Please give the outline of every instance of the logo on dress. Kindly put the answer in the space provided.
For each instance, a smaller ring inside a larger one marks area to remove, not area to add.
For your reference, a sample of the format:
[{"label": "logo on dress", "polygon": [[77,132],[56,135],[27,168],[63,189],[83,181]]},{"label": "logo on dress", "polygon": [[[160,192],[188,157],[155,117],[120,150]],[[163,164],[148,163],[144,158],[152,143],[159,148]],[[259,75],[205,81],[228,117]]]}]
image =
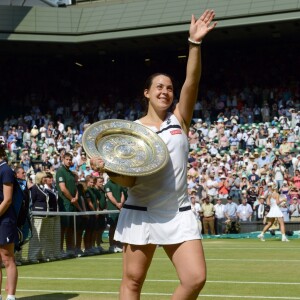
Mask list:
[{"label": "logo on dress", "polygon": [[182,130],[180,129],[174,129],[176,130],[172,130],[170,131],[171,135],[182,134]]}]

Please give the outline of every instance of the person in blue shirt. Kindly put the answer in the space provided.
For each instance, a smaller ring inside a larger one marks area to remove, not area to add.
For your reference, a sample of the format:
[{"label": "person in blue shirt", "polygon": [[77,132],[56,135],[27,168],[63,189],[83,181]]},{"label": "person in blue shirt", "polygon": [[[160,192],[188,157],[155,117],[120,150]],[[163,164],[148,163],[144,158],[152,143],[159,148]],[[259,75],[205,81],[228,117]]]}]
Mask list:
[{"label": "person in blue shirt", "polygon": [[[0,264],[4,263],[3,264],[6,270],[7,279],[6,288],[8,295],[6,300],[15,300],[15,296],[17,284],[18,274],[17,268],[15,263],[14,250],[14,242],[17,237],[17,218],[16,214],[13,209],[12,203],[13,199],[13,189],[15,180],[15,176],[13,170],[7,165],[6,160],[5,143],[1,139],[0,144]],[[0,299],[2,299],[1,294],[1,280],[0,283]],[[0,267],[0,278],[2,278],[2,272]]]}]

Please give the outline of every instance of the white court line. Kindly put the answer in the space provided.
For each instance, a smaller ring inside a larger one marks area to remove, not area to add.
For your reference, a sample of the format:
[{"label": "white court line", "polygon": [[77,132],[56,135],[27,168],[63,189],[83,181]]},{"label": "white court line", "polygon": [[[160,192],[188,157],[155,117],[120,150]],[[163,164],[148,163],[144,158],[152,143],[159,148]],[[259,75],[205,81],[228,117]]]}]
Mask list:
[{"label": "white court line", "polygon": [[[230,258],[226,259],[220,258],[222,259],[214,258],[207,258],[204,260],[209,261],[228,261],[247,262],[272,262],[276,263],[287,262],[300,262],[300,260],[289,260],[291,259],[286,260],[280,259],[281,260],[276,259],[272,260],[273,259],[240,259],[242,258],[236,259],[232,259]],[[93,260],[122,260],[122,257],[110,258],[112,257],[103,257],[97,256],[99,257],[85,257],[82,259]],[[164,260],[169,261],[169,258],[165,257],[166,258],[153,258],[153,260]]]},{"label": "white court line", "polygon": [[[81,281],[121,281],[121,278],[78,278],[72,277],[72,278],[46,277],[40,277],[22,276],[17,277],[20,279],[37,280],[53,280],[66,281],[70,280],[72,281],[76,280]],[[277,285],[300,285],[300,282],[264,282],[258,281],[260,282],[242,281],[211,281],[209,280],[205,282],[207,283],[236,284],[253,284],[258,285],[256,284]],[[147,282],[179,282],[179,280],[172,280],[164,279],[160,280],[158,279],[146,279]]]},{"label": "white court line", "polygon": [[[228,298],[249,299],[275,299],[294,300],[300,300],[300,298],[298,297],[291,297],[269,296],[253,296],[231,295],[214,295],[202,294],[198,297],[205,298],[203,297],[216,298]],[[66,293],[75,294],[73,293],[80,294],[95,294],[93,295],[102,294],[111,294],[116,295],[119,293],[117,292],[108,292],[86,291],[79,291],[71,290],[73,291],[61,290],[36,290],[22,289],[18,289],[18,292],[26,292],[30,293],[34,292],[43,293]],[[142,293],[142,295],[153,296],[170,296],[173,294],[169,293]]]}]

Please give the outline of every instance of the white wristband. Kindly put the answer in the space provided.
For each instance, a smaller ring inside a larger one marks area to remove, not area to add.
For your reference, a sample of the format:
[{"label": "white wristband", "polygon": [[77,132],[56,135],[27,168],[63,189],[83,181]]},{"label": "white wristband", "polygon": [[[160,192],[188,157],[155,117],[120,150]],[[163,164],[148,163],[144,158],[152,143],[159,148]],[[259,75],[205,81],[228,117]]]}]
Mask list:
[{"label": "white wristband", "polygon": [[199,41],[196,41],[192,40],[189,36],[188,41],[190,44],[200,46],[202,42],[202,40],[198,42]]}]

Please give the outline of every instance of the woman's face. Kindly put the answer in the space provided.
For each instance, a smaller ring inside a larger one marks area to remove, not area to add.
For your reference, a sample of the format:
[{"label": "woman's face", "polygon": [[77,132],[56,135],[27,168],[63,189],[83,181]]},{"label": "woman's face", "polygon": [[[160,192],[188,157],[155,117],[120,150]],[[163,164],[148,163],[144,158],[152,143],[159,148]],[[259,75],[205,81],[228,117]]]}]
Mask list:
[{"label": "woman's face", "polygon": [[152,83],[149,89],[145,89],[144,94],[144,95],[149,101],[149,105],[150,105],[155,109],[163,111],[165,111],[172,105],[174,96],[173,89],[173,85],[171,79],[168,77],[163,75],[159,75],[155,77],[154,77],[152,81]]},{"label": "woman's face", "polygon": [[94,183],[93,179],[90,179],[87,183],[88,188],[89,187],[93,187]]}]

